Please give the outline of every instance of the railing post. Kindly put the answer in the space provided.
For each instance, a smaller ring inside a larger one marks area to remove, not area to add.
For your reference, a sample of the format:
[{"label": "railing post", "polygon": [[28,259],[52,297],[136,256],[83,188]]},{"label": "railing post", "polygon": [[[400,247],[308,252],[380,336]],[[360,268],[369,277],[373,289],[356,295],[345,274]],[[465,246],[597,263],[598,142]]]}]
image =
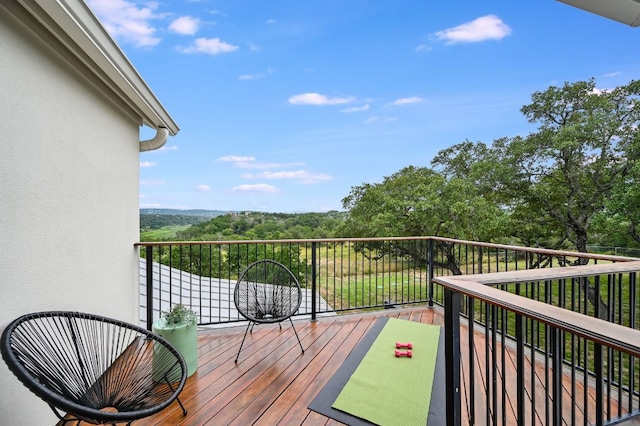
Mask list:
[{"label": "railing post", "polygon": [[152,331],[153,315],[153,246],[149,245],[146,248],[146,315],[146,322],[147,330]]},{"label": "railing post", "polygon": [[467,300],[468,334],[468,345],[469,349],[468,368],[469,392],[469,424],[474,426],[476,417],[475,402],[475,367],[474,369],[475,361],[475,342],[474,338],[475,334],[474,330],[475,316],[475,299],[468,297]]},{"label": "railing post", "polygon": [[433,244],[433,240],[430,238],[428,241],[428,257],[427,261],[428,269],[428,306],[433,308],[433,294],[434,286],[433,282],[434,274],[433,267],[434,263],[433,258],[434,251]]},{"label": "railing post", "polygon": [[525,333],[523,321],[523,317],[517,314],[515,319],[516,325],[515,333],[516,337],[516,347],[517,369],[516,373],[517,379],[517,425],[526,425],[525,412],[525,352],[524,343]]},{"label": "railing post", "polygon": [[562,369],[563,369],[562,332],[558,329],[551,326],[552,367],[552,371],[553,375],[552,382],[553,407],[552,409],[553,425],[558,426],[562,424],[562,402],[563,382],[562,378],[563,374]]},{"label": "railing post", "polygon": [[[516,354],[517,396],[517,425],[526,425],[525,412],[525,343],[524,345],[526,331],[523,316],[516,313],[515,320]],[[516,286],[516,294],[521,296],[521,285],[519,282]]]},{"label": "railing post", "polygon": [[595,406],[596,415],[595,424],[598,426],[604,425],[604,395],[603,372],[603,354],[602,345],[598,343],[594,343],[594,347],[593,351],[594,355],[594,366],[596,394],[596,408]]},{"label": "railing post", "polygon": [[461,426],[461,404],[460,379],[460,294],[445,288],[444,293],[445,315],[445,355],[446,377],[446,398],[447,426]]},{"label": "railing post", "polygon": [[311,321],[316,321],[316,296],[317,284],[316,286],[317,272],[316,270],[317,266],[317,259],[316,252],[317,244],[315,241],[311,243],[311,261],[312,265],[311,274],[311,302],[312,306],[311,311]]}]

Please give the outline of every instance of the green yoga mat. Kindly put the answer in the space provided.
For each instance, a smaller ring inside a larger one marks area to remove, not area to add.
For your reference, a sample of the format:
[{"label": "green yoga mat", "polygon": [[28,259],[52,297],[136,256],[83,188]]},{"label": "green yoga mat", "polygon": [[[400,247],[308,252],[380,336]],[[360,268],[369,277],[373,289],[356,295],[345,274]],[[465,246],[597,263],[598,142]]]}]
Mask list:
[{"label": "green yoga mat", "polygon": [[[440,327],[392,318],[391,317],[333,404],[333,407],[376,424],[385,426],[398,425],[406,426],[417,425],[423,426],[427,423],[440,331]],[[413,343],[412,358],[395,358],[395,345],[396,341]]]}]

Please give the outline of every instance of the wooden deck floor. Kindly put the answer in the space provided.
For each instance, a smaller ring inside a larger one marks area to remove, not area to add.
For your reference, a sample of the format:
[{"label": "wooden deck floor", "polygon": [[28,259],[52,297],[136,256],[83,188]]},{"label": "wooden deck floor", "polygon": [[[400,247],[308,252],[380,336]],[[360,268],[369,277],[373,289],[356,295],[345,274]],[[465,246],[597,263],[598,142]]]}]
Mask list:
[{"label": "wooden deck floor", "polygon": [[[199,335],[199,369],[188,381],[180,397],[189,414],[184,418],[177,403],[155,416],[134,422],[137,426],[152,425],[336,425],[340,423],[309,410],[308,406],[379,316],[386,316],[443,326],[444,320],[441,308],[413,308],[408,309],[392,309],[370,313],[328,317],[313,323],[308,320],[299,320],[294,322],[306,352],[302,354],[289,323],[284,323],[281,331],[278,326],[259,326],[248,336],[236,365],[234,360],[244,332],[244,326],[202,331]],[[476,330],[475,396],[476,424],[485,424],[495,413],[499,419],[498,424],[503,424],[503,405],[505,424],[515,424],[515,354],[508,349],[502,372],[503,360],[497,360],[499,385],[503,374],[507,379],[505,402],[499,401],[495,412],[486,403],[486,389],[485,336]],[[462,371],[462,424],[469,424],[469,370],[467,361],[469,353],[465,330],[461,341]],[[538,392],[534,397],[536,410],[532,413],[531,402],[527,402],[527,424],[547,424],[548,415],[545,411],[545,398],[551,398]],[[589,397],[579,401],[567,400],[563,406],[576,406],[573,421],[568,414],[567,424],[584,424],[584,403],[590,406],[587,417],[593,417],[595,401],[590,392],[585,392]],[[534,379],[544,384],[545,365],[536,365]],[[531,398],[531,379],[527,384],[527,396]],[[577,385],[566,378],[567,389]]]}]

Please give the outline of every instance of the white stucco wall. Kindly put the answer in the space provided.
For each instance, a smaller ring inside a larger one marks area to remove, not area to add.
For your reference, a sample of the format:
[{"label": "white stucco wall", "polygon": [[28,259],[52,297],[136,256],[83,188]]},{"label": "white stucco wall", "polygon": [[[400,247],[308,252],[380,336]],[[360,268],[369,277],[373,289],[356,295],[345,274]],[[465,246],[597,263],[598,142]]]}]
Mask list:
[{"label": "white stucco wall", "polygon": [[[138,126],[131,118],[42,42],[9,18],[0,13],[0,204],[0,330],[21,314],[42,310],[76,310],[96,313],[132,322],[138,320],[138,257],[133,245],[139,237],[138,146]],[[4,363],[0,361],[0,424],[55,425],[55,418],[47,405],[28,392],[9,371]]]}]

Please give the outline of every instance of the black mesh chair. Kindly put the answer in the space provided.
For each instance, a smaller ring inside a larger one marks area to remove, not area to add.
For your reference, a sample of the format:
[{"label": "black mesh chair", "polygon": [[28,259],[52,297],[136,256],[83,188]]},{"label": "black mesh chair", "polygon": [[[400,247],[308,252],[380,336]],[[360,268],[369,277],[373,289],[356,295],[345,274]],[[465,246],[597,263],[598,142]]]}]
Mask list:
[{"label": "black mesh chair", "polygon": [[0,339],[2,357],[10,369],[27,388],[50,405],[55,414],[64,424],[71,421],[84,421],[94,424],[130,423],[134,420],[149,416],[162,410],[176,400],[186,416],[186,410],[177,398],[184,386],[187,375],[187,368],[184,360],[177,350],[164,339],[140,327],[109,318],[79,312],[41,312],[25,315],[15,320],[6,327]]},{"label": "black mesh chair", "polygon": [[239,355],[249,330],[253,328],[253,324],[264,323],[272,323],[281,322],[287,319],[291,322],[294,332],[304,354],[304,350],[290,316],[297,312],[301,303],[302,294],[300,285],[297,279],[289,269],[281,263],[269,259],[257,261],[249,265],[241,274],[236,284],[234,292],[234,302],[239,313],[249,321],[235,361],[237,363]]}]

